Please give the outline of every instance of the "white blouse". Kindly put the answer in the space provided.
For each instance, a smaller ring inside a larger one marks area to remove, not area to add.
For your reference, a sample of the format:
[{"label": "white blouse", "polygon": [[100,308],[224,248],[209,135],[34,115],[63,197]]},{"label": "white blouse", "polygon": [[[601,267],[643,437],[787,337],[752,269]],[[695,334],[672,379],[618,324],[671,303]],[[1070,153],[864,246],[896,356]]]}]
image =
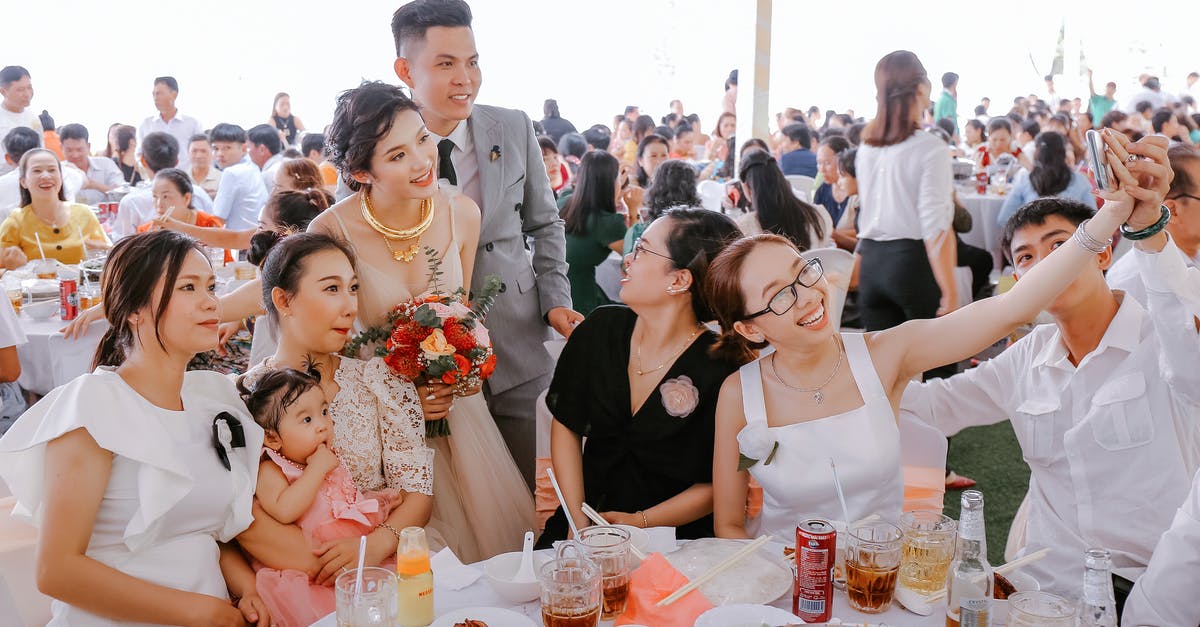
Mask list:
[{"label": "white blouse", "polygon": [[951,228],[953,216],[953,186],[951,158],[943,141],[925,131],[918,131],[901,143],[883,147],[860,145],[856,158],[856,167],[861,205],[859,213],[859,239],[886,241],[905,239],[928,240]]}]

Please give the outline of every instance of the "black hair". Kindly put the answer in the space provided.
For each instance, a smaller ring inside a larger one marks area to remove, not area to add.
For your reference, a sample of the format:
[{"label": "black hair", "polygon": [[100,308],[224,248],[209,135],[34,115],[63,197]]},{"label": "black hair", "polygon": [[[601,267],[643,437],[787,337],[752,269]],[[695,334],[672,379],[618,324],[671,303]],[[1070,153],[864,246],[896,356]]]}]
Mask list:
[{"label": "black hair", "polygon": [[1152,91],[1158,91],[1162,88],[1160,82],[1158,78],[1152,76],[1146,80],[1143,84],[1144,87]]},{"label": "black hair", "polygon": [[556,151],[565,156],[573,156],[581,159],[588,151],[587,148],[588,143],[584,136],[578,133],[567,133],[562,136],[557,144]]},{"label": "black hair", "polygon": [[1059,112],[1052,115],[1050,119],[1054,121],[1063,126],[1067,130],[1071,130],[1072,124],[1070,117],[1065,113]]},{"label": "black hair", "polygon": [[1176,116],[1169,108],[1161,108],[1154,112],[1152,119],[1152,127],[1155,133],[1162,133],[1164,125]]},{"label": "black hair", "polygon": [[1074,226],[1077,226],[1094,215],[1094,211],[1086,205],[1078,201],[1052,196],[1033,200],[1019,208],[1015,214],[1010,218],[1003,228],[1001,242],[1004,255],[1009,262],[1014,263],[1011,248],[1012,242],[1017,231],[1027,226],[1040,226],[1045,224],[1047,218],[1054,215],[1061,216]]},{"label": "black hair", "polygon": [[172,91],[178,93],[179,89],[178,81],[173,76],[161,76],[155,78],[153,84],[155,85],[162,84]]},{"label": "black hair", "polygon": [[1128,114],[1116,109],[1111,110],[1102,117],[1100,123],[1100,128],[1111,128],[1115,129],[1116,125],[1123,122],[1128,118]]},{"label": "black hair", "polygon": [[671,112],[661,118],[660,121],[663,126],[674,127],[680,120],[680,116],[673,112]]},{"label": "black hair", "polygon": [[1041,130],[1040,126],[1034,119],[1029,119],[1022,123],[1021,129],[1032,137],[1037,137]]},{"label": "black hair", "polygon": [[861,136],[868,123],[863,122],[857,122],[851,125],[846,131],[845,137],[855,146],[861,144]]},{"label": "black hair", "polygon": [[[735,163],[735,159],[731,158],[734,151],[737,147],[735,135],[732,135],[725,140],[727,156],[722,166],[715,171],[714,176],[718,179],[728,179],[733,177],[735,171],[734,167]],[[753,140],[748,140],[747,143],[748,144]]]},{"label": "black hair", "polygon": [[[770,146],[762,139],[752,137],[742,144],[739,150],[739,156],[744,156],[750,148],[757,149],[770,153]],[[731,161],[731,159],[727,159],[727,161]]]},{"label": "black hair", "polygon": [[235,124],[223,123],[219,123],[211,129],[210,134],[211,142],[215,143],[220,142],[243,143],[247,142],[246,132],[243,128]]},{"label": "black hair", "polygon": [[687,162],[676,159],[669,159],[661,164],[656,172],[654,180],[646,192],[646,205],[651,219],[658,219],[666,209],[677,206],[699,207],[701,203],[697,191],[697,177],[695,169]]},{"label": "black hair", "polygon": [[607,151],[611,144],[611,133],[607,128],[602,125],[596,125],[581,133],[587,143],[592,146],[595,150]]},{"label": "black hair", "polygon": [[[18,163],[17,168],[20,179],[24,179],[27,173],[28,161],[36,155],[41,154],[45,154],[53,158],[54,163],[59,172],[60,182],[58,193],[58,200],[63,201],[67,200],[65,193],[65,185],[63,179],[62,165],[56,154],[46,148],[35,147],[25,151]],[[19,184],[20,207],[29,206],[32,202],[32,196],[30,190],[24,186]]]},{"label": "black hair", "polygon": [[834,134],[827,137],[820,142],[819,146],[824,146],[828,148],[837,155],[840,154],[851,147],[850,141],[843,136]]},{"label": "black hair", "polygon": [[19,161],[24,154],[30,150],[40,147],[41,138],[39,133],[28,127],[15,127],[9,131],[3,140],[4,148],[7,155],[15,162]]},{"label": "black hair", "polygon": [[252,235],[250,247],[247,252],[247,261],[257,266],[261,266],[271,249],[284,238],[292,234],[306,231],[311,221],[333,204],[333,196],[323,189],[317,188],[310,188],[303,190],[277,191],[270,196],[262,212],[263,216],[270,216],[275,228],[271,230],[262,230]]},{"label": "black hair", "polygon": [[1042,197],[1055,195],[1062,192],[1070,185],[1072,178],[1072,171],[1066,160],[1066,142],[1064,136],[1058,133],[1049,131],[1038,134],[1035,139],[1034,162],[1029,177],[1031,185],[1036,193]]},{"label": "black hair", "polygon": [[797,143],[804,149],[809,148],[811,141],[811,132],[807,124],[798,122],[784,126],[781,132],[784,136]]},{"label": "black hair", "polygon": [[700,322],[712,321],[716,316],[705,297],[703,288],[711,261],[728,245],[743,235],[733,220],[721,213],[698,208],[673,208],[664,213],[662,217],[672,229],[666,240],[668,254],[674,269],[687,269],[692,274],[692,283],[689,289],[693,312]]},{"label": "black hair", "polygon": [[12,83],[20,80],[26,77],[31,77],[29,72],[25,67],[13,65],[14,66],[7,66],[0,70],[0,87],[7,87]]},{"label": "black hair", "polygon": [[273,288],[279,287],[289,298],[296,294],[300,281],[306,270],[305,259],[312,254],[327,250],[337,250],[345,255],[352,267],[356,267],[356,259],[350,246],[341,240],[322,233],[303,232],[284,237],[275,244],[261,264],[261,277],[263,304],[269,316],[278,324],[279,315],[272,297]]},{"label": "black hair", "polygon": [[1153,104],[1148,101],[1143,101],[1138,102],[1135,107],[1137,113],[1141,114],[1154,108]]},{"label": "black hair", "polygon": [[[155,171],[154,179],[163,179],[173,184],[181,195],[188,194],[193,194],[193,187],[191,179],[187,173],[177,168],[171,167]],[[195,209],[190,200],[187,209]]]},{"label": "black hair", "polygon": [[653,119],[647,115],[639,115],[633,125],[634,138],[643,138],[648,135],[653,133],[656,126]]},{"label": "black hair", "polygon": [[1001,130],[1007,131],[1011,136],[1013,133],[1013,128],[1010,119],[1003,117],[998,117],[990,119],[987,125],[987,133],[991,134]]},{"label": "black hair", "polygon": [[468,4],[462,0],[416,0],[403,5],[395,11],[391,24],[397,57],[411,57],[411,50],[406,54],[405,48],[419,40],[424,40],[427,30],[433,27],[463,27],[470,28],[473,19],[471,10]]},{"label": "black hair", "polygon": [[324,133],[308,133],[301,139],[301,152],[306,158],[312,151],[316,151],[320,154],[324,154],[324,147],[326,139]]},{"label": "black hair", "polygon": [[143,139],[141,147],[143,160],[147,166],[153,173],[166,168],[174,168],[178,164],[180,147],[176,138],[166,132],[155,132],[147,134]]},{"label": "black hair", "polygon": [[957,130],[953,121],[947,117],[939,119],[935,122],[935,126],[945,132],[948,137],[953,137]]},{"label": "black hair", "polygon": [[981,141],[987,142],[987,126],[978,120],[972,119],[966,122],[966,127],[976,128],[980,131],[980,135]]},{"label": "black hair", "polygon": [[299,149],[294,146],[289,146],[280,153],[283,158],[289,160],[294,160],[299,159],[304,157],[303,153]]},{"label": "black hair", "polygon": [[543,113],[545,118],[557,118],[561,117],[557,101],[554,99],[545,99],[543,106]]},{"label": "black hair", "polygon": [[189,145],[194,142],[201,141],[211,144],[211,140],[207,134],[200,133],[190,137],[188,143]]},{"label": "black hair", "polygon": [[[326,148],[331,162],[341,174],[344,182],[354,191],[360,190],[363,186],[351,176],[354,172],[370,171],[371,159],[377,144],[389,131],[397,114],[406,110],[418,112],[417,106],[399,87],[378,81],[364,82],[358,87],[344,92],[338,97],[335,113],[327,134]],[[397,10],[397,17],[409,7],[417,5],[440,4],[429,0],[418,0]]]},{"label": "black hair", "polygon": [[810,250],[816,243],[810,234],[810,228],[819,241],[825,237],[824,229],[817,208],[797,198],[775,159],[768,153],[761,151],[753,151],[746,154],[742,159],[738,178],[750,189],[751,203],[763,231],[783,235],[797,244],[801,250]]},{"label": "black hair", "polygon": [[73,123],[62,126],[58,130],[59,137],[61,141],[72,140],[83,140],[85,143],[89,141],[89,135],[86,127],[80,124]]},{"label": "black hair", "polygon": [[668,126],[664,125],[660,125],[654,129],[654,134],[661,136],[669,141],[674,139],[675,135],[675,131]]},{"label": "black hair", "polygon": [[656,143],[660,143],[666,147],[669,156],[670,147],[670,143],[668,139],[658,134],[650,134],[643,138],[638,144],[636,153],[637,167],[636,178],[638,185],[644,188],[649,186],[651,182],[650,176],[641,165],[640,161],[647,147],[651,144]]},{"label": "black hair", "polygon": [[634,105],[627,105],[624,110],[624,116],[628,116],[629,114],[634,112],[638,110],[638,107]]},{"label": "black hair", "polygon": [[242,400],[258,425],[265,430],[278,434],[279,423],[288,408],[309,390],[319,386],[320,380],[320,372],[313,368],[305,372],[289,368],[271,369],[259,377],[251,386],[247,384],[247,375],[240,376],[237,380],[237,388]]},{"label": "black hair", "polygon": [[840,172],[853,178],[856,178],[856,165],[855,161],[857,153],[857,147],[852,147],[838,154],[838,167]]},{"label": "black hair", "polygon": [[542,152],[550,151],[558,155],[558,148],[553,138],[547,135],[537,135],[536,139]]},{"label": "black hair", "polygon": [[575,191],[568,199],[562,211],[565,233],[584,236],[592,226],[593,216],[608,213],[615,213],[616,203],[615,185],[619,171],[620,165],[617,159],[609,153],[601,151],[591,151],[584,155],[576,172],[574,185]]},{"label": "black hair", "polygon": [[247,133],[247,138],[249,142],[260,145],[265,146],[272,155],[279,154],[283,149],[283,142],[278,129],[267,124],[261,124],[251,128]]},{"label": "black hair", "polygon": [[940,126],[934,126],[928,130],[928,132],[947,144],[952,144],[953,141],[950,135]]},{"label": "black hair", "polygon": [[[155,340],[165,349],[159,328],[174,291],[173,286],[188,255],[194,250],[203,254],[203,248],[198,241],[175,231],[165,229],[137,234],[118,241],[109,252],[101,276],[101,287],[105,316],[109,325],[98,346],[93,361],[93,368],[101,366],[119,366],[125,361],[137,338],[130,322],[131,317],[154,303],[156,292],[160,299],[155,310],[149,313],[155,329]],[[162,290],[156,290],[160,278],[163,282]]]},{"label": "black hair", "polygon": [[942,75],[941,81],[943,88],[948,89],[958,83],[959,79],[959,75],[953,72],[947,72]]},{"label": "black hair", "polygon": [[1177,198],[1182,194],[1196,192],[1200,181],[1194,181],[1186,169],[1186,165],[1200,160],[1200,151],[1193,147],[1185,144],[1178,144],[1169,148],[1167,154],[1174,176],[1171,181],[1167,198]]}]

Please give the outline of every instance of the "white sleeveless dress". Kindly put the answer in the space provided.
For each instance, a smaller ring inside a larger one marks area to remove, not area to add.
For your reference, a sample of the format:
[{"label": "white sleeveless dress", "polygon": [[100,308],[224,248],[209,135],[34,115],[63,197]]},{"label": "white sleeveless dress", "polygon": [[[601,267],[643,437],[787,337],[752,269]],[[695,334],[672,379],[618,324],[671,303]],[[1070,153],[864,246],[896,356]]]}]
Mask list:
[{"label": "white sleeveless dress", "polygon": [[[851,522],[873,514],[896,523],[902,513],[903,489],[901,474],[899,433],[894,412],[873,365],[863,334],[842,333],[847,361],[864,402],[861,407],[841,414],[778,427],[770,426],[766,410],[760,363],[766,356],[743,366],[740,371],[746,426],[737,438],[744,455],[760,460],[748,470],[763,490],[763,507],[760,517],[748,521],[747,528],[752,534],[771,533],[793,538],[796,524],[806,518],[817,517],[839,522],[844,516],[838,500],[830,459],[835,460]],[[749,441],[779,443],[779,448],[769,465],[765,464],[765,456],[758,450],[745,451]]]}]

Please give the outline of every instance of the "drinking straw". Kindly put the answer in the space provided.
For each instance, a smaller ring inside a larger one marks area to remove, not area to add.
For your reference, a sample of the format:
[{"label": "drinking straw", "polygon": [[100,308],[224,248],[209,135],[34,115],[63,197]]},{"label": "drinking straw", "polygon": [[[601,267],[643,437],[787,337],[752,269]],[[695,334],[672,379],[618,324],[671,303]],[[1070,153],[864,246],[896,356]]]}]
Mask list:
[{"label": "drinking straw", "polygon": [[365,554],[367,535],[362,535],[360,540],[355,591],[355,605],[359,604],[363,585],[363,573],[365,562]]},{"label": "drinking straw", "polygon": [[46,260],[43,247],[39,234],[35,231],[34,236],[35,234],[35,239],[38,246],[40,256],[43,261]]},{"label": "drinking straw", "polygon": [[[581,507],[584,514],[595,524],[608,527],[611,523],[604,518],[600,513],[595,510],[585,502]],[[643,551],[634,546],[631,539],[630,544],[630,551],[640,560],[645,560],[647,557]]]},{"label": "drinking straw", "polygon": [[578,539],[579,534],[568,507],[552,469],[548,467],[546,472],[563,510],[573,536]]},{"label": "drinking straw", "polygon": [[833,474],[835,486],[839,502],[843,513],[844,519],[848,529],[852,521],[851,521],[844,496],[843,489],[838,476],[835,463],[833,458],[830,458],[830,463]]}]

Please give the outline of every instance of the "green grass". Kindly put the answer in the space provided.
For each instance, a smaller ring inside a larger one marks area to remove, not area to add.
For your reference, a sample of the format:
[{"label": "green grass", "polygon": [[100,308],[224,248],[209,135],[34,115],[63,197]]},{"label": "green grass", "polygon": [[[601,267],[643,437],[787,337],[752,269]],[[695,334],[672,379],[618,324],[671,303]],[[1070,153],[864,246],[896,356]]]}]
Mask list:
[{"label": "green grass", "polygon": [[[1028,488],[1030,471],[1022,456],[1010,422],[1005,421],[996,425],[968,428],[952,438],[948,452],[947,467],[978,482],[976,487],[984,494],[988,558],[992,565],[1004,563],[1003,552],[1012,520]],[[959,516],[961,491],[947,491],[944,501],[944,513],[956,520]]]}]

